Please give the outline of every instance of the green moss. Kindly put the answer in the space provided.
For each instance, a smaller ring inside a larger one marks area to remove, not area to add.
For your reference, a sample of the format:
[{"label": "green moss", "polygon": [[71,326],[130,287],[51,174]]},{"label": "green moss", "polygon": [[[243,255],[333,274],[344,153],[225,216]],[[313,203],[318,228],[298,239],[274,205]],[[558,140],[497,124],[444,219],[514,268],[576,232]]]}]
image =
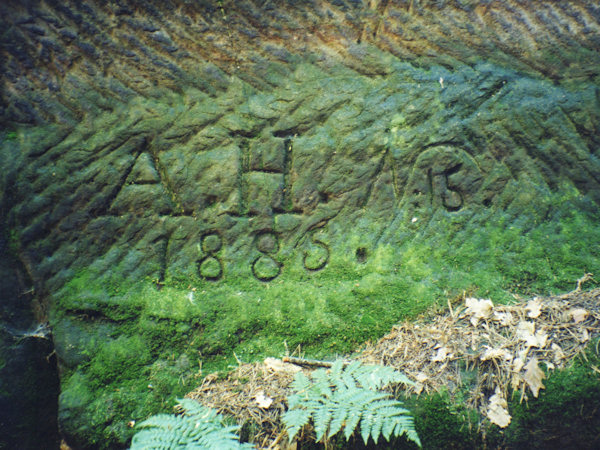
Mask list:
[{"label": "green moss", "polygon": [[17,140],[18,136],[18,133],[15,131],[7,131],[4,135],[4,139],[5,139],[8,141],[13,141]]},{"label": "green moss", "polygon": [[[77,371],[70,376],[64,376],[60,402],[61,406],[60,410],[61,420],[70,427],[64,431],[72,443],[82,447],[103,448],[112,448],[125,447],[133,432],[127,425],[129,421],[140,421],[155,413],[171,411],[178,397],[181,397],[200,381],[197,377],[198,367],[192,367],[187,356],[181,355],[176,359],[171,356],[167,359],[159,359],[141,369],[128,368],[124,375],[108,378],[106,369],[99,378],[95,377],[94,369]],[[80,439],[85,435],[85,443]],[[93,364],[100,364],[95,359]]]},{"label": "green moss", "polygon": [[139,373],[141,368],[148,364],[151,359],[148,343],[141,336],[135,336],[129,337],[122,335],[117,338],[104,343],[91,361],[87,373],[95,386],[102,386],[111,382],[118,382],[122,380],[135,378]]},{"label": "green moss", "polygon": [[477,448],[481,446],[477,423],[479,418],[476,412],[452,403],[447,394],[435,394],[430,396],[425,396],[418,400],[413,400],[415,426],[422,442],[424,449],[466,449]]}]

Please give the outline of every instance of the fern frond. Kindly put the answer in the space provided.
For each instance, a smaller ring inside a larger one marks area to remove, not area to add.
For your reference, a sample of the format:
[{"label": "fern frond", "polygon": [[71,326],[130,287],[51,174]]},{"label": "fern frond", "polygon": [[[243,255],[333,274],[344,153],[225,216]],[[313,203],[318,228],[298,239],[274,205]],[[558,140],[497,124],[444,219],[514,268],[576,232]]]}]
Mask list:
[{"label": "fern frond", "polygon": [[179,441],[178,437],[171,433],[155,429],[150,430],[146,429],[139,432],[135,435],[132,441],[132,449],[156,449],[177,448]]},{"label": "fern frond", "polygon": [[185,416],[195,421],[203,423],[221,423],[222,419],[215,410],[205,407],[198,402],[193,400],[184,398],[185,399],[178,399],[177,410],[181,410]]},{"label": "fern frond", "polygon": [[388,366],[364,365],[356,368],[353,375],[361,386],[367,389],[375,390],[380,389],[392,383],[402,383],[406,385],[413,385],[414,383],[403,374]]},{"label": "fern frond", "polygon": [[312,414],[312,412],[306,409],[299,409],[290,409],[284,413],[282,419],[286,426],[290,442],[292,442],[297,433],[309,422]]},{"label": "fern frond", "polygon": [[358,407],[353,407],[348,410],[348,416],[345,428],[344,429],[344,433],[346,440],[349,440],[353,433],[361,418],[362,412],[359,405]]},{"label": "fern frond", "polygon": [[313,379],[313,386],[311,386],[311,390],[318,392],[321,396],[326,398],[330,398],[332,394],[332,381],[330,378],[328,373],[325,370],[321,369],[314,372],[312,377]]},{"label": "fern frond", "polygon": [[142,429],[132,439],[131,450],[152,449],[160,449],[164,450],[173,449],[232,449],[254,448],[249,444],[240,444],[238,437],[235,433],[239,430],[239,426],[226,425],[223,417],[215,411],[189,399],[181,399],[179,407],[183,414],[176,416],[161,414],[153,416],[138,425]]},{"label": "fern frond", "polygon": [[338,406],[333,403],[329,404],[330,405],[325,404],[316,411],[314,413],[313,417],[314,427],[316,435],[316,440],[320,441],[326,433],[329,427],[330,422],[333,414],[331,407]]},{"label": "fern frond", "polygon": [[312,384],[310,379],[302,372],[298,372],[294,378],[291,386],[298,395],[304,394],[308,391]]},{"label": "fern frond", "polygon": [[354,378],[353,373],[347,370],[341,375],[340,380],[348,390],[352,390],[356,389],[357,385],[357,383],[355,377]]},{"label": "fern frond", "polygon": [[344,408],[338,408],[333,411],[331,423],[329,425],[329,431],[327,437],[330,438],[339,432],[345,424],[349,413],[348,409]]},{"label": "fern frond", "polygon": [[333,380],[339,379],[342,373],[342,371],[344,367],[344,361],[342,360],[336,360],[332,365],[330,369],[330,378]]},{"label": "fern frond", "polygon": [[359,424],[361,436],[366,444],[370,438],[376,443],[381,435],[387,440],[394,436],[404,434],[420,446],[420,442],[414,427],[413,419],[399,401],[395,400],[388,394],[377,390],[391,383],[412,383],[406,376],[388,367],[376,366],[364,366],[355,361],[344,367],[342,361],[336,361],[329,370],[320,369],[313,372],[310,378],[299,372],[291,386],[297,391],[288,398],[289,409],[283,416],[283,421],[287,428],[290,443],[302,427],[309,423],[312,419],[316,435],[317,442],[331,437],[343,430],[345,436],[348,440]]},{"label": "fern frond", "polygon": [[[368,412],[362,415],[362,419],[360,425],[360,432],[363,439],[366,445],[367,445],[369,438],[372,434],[377,417],[372,412]],[[377,442],[378,436],[374,436],[374,441]]]}]

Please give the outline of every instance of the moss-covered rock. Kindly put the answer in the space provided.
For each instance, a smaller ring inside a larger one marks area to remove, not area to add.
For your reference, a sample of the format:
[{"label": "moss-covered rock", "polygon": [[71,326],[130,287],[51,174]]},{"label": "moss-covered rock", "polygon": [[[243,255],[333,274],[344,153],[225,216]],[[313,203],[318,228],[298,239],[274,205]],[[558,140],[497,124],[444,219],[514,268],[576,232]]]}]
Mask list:
[{"label": "moss-covered rock", "polygon": [[287,1],[283,6],[250,2],[147,2],[134,6],[56,2],[24,6],[12,0],[1,4],[3,89],[0,116],[10,126],[0,133],[1,222],[12,230],[14,253],[31,277],[53,327],[61,371],[61,424],[70,441],[86,448],[127,444],[127,423],[168,408],[198,372],[226,368],[235,358],[254,359],[299,346],[316,357],[347,351],[384,333],[391,325],[464,291],[502,301],[514,294],[547,293],[571,288],[574,280],[598,266],[600,179],[600,110],[596,6],[589,0],[540,6],[505,0],[497,2],[310,2]]}]

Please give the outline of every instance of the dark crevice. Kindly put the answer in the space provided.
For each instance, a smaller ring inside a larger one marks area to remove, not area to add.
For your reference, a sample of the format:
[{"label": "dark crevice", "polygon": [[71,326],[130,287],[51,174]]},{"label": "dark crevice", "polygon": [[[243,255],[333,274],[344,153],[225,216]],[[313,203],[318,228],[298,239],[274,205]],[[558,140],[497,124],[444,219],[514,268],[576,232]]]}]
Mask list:
[{"label": "dark crevice", "polygon": [[[298,126],[289,128],[288,129],[276,130],[272,132],[272,136],[279,138],[288,138],[293,137],[299,134],[300,134],[299,124]],[[287,139],[285,140],[289,140],[291,139]]]},{"label": "dark crevice", "polygon": [[236,181],[238,192],[238,208],[237,215],[242,216],[248,212],[248,207],[246,199],[246,193],[244,179],[244,173],[249,172],[250,159],[249,141],[243,140],[239,147],[239,162],[236,175]]},{"label": "dark crevice", "polygon": [[284,158],[283,185],[283,199],[282,204],[284,210],[289,212],[293,211],[292,188],[292,184],[290,175],[293,159],[293,141],[290,137],[284,140]]},{"label": "dark crevice", "polygon": [[461,169],[463,164],[461,163],[459,163],[450,168],[445,170],[444,173],[446,176],[447,177],[459,172]]},{"label": "dark crevice", "polygon": [[238,130],[234,131],[230,131],[229,136],[233,138],[234,137],[241,137],[245,138],[250,139],[257,137],[258,133],[258,130],[252,130],[248,131],[244,130]]},{"label": "dark crevice", "polygon": [[367,260],[368,254],[367,249],[364,247],[361,247],[357,248],[355,253],[356,259],[360,264],[364,264]]},{"label": "dark crevice", "polygon": [[41,448],[53,450],[59,448],[58,410],[59,384],[57,362],[50,328],[46,324],[47,319],[43,311],[45,306],[38,291],[31,290],[32,281],[27,275],[25,267],[14,257],[7,253],[0,259],[0,291],[3,296],[0,305],[0,345],[3,363],[0,367],[0,383],[3,387],[0,393],[0,447],[10,449],[36,449]]},{"label": "dark crevice", "polygon": [[248,173],[262,173],[278,175],[283,175],[281,174],[285,173],[280,170],[267,168],[263,168],[259,170],[249,170],[245,172]]}]

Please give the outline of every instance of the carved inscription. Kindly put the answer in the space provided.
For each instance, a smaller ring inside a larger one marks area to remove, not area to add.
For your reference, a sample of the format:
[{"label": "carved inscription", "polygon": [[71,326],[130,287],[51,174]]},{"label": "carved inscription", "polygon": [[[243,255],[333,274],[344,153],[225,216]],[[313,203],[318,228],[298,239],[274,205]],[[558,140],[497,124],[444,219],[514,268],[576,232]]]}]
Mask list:
[{"label": "carved inscription", "polygon": [[279,249],[279,243],[276,235],[271,232],[265,232],[256,236],[255,241],[255,248],[262,254],[252,262],[252,273],[259,281],[270,281],[274,279],[280,274],[282,265],[274,258]]},{"label": "carved inscription", "polygon": [[221,279],[223,275],[223,264],[217,254],[222,249],[222,239],[220,235],[216,233],[212,233],[204,236],[202,239],[201,247],[206,256],[200,260],[198,268],[200,276],[205,279],[215,281]]},{"label": "carved inscription", "polygon": [[[292,197],[292,179],[290,175],[293,155],[293,137],[273,134],[250,142],[246,141],[237,147],[238,167],[237,185],[234,189],[236,203],[234,212],[229,211],[233,216],[250,218],[251,223],[260,230],[254,237],[253,244],[254,257],[250,261],[250,271],[257,280],[267,282],[274,280],[281,274],[284,267],[278,256],[280,249],[279,232],[299,229],[301,221],[295,217],[306,212],[295,209]],[[225,266],[221,254],[224,243],[223,238],[217,231],[210,231],[200,238],[201,257],[197,263],[198,274],[205,280],[217,281],[224,277]],[[304,269],[311,272],[320,271],[327,266],[330,256],[330,248],[318,235],[318,230],[313,229],[296,238],[294,248],[301,242],[302,262]],[[318,201],[326,203],[328,200],[326,196],[320,196]],[[325,221],[317,227],[322,228]],[[213,204],[204,206],[211,208]]]},{"label": "carved inscription", "polygon": [[430,147],[420,154],[414,165],[413,170],[408,182],[405,200],[416,209],[429,205],[435,208],[441,207],[450,212],[460,211],[465,205],[467,200],[473,198],[483,183],[483,174],[472,157],[462,149],[450,146]]},{"label": "carved inscription", "polygon": [[242,149],[240,165],[241,169],[239,191],[241,202],[241,214],[255,216],[260,215],[271,216],[291,211],[289,170],[292,146],[291,139],[285,139],[272,137],[265,140],[258,141]]},{"label": "carved inscription", "polygon": [[[281,135],[268,135],[251,142],[245,141],[236,149],[239,160],[237,185],[230,196],[240,201],[233,215],[243,220],[239,224],[247,229],[253,236],[252,245],[247,247],[248,270],[258,281],[269,282],[280,276],[284,269],[284,261],[294,249],[302,253],[300,261],[307,272],[317,272],[327,267],[331,256],[331,251],[322,231],[329,219],[325,218],[313,226],[304,225],[303,217],[309,218],[316,207],[300,210],[293,207],[301,208],[301,196],[292,198],[292,182],[296,176],[289,176],[303,167],[292,167],[294,155],[294,137]],[[394,196],[389,208],[407,209],[418,208],[420,214],[429,214],[438,208],[453,213],[459,211],[471,202],[489,203],[489,194],[484,181],[486,174],[480,168],[476,159],[464,150],[452,145],[440,145],[426,148],[415,159],[410,173],[401,167],[404,161],[388,149],[381,156],[374,175],[375,180],[369,190],[378,201]],[[219,280],[223,278],[225,267],[221,254],[224,242],[220,232],[211,231],[200,238],[201,258],[197,263],[197,269],[200,276],[207,280]],[[354,255],[357,263],[365,264],[369,256],[367,246],[358,246]],[[327,195],[323,194],[317,200],[321,207],[329,201]],[[280,237],[289,235],[283,250]],[[148,182],[155,182],[146,169]],[[316,187],[319,180],[310,180]],[[412,220],[418,217],[407,215]]]},{"label": "carved inscription", "polygon": [[440,173],[435,174],[431,176],[431,186],[432,202],[435,202],[435,199],[440,199],[443,207],[449,211],[457,211],[461,209],[464,203],[463,196],[457,188],[453,186],[449,179],[449,176],[460,171],[462,165],[459,164]]},{"label": "carved inscription", "polygon": [[313,231],[310,236],[309,241],[309,249],[304,251],[303,264],[306,269],[310,271],[318,271],[323,269],[328,264],[330,253],[329,247],[322,241],[315,237],[316,231]]},{"label": "carved inscription", "polygon": [[[273,223],[278,221],[277,217],[283,217],[295,212],[291,196],[292,188],[290,173],[293,154],[293,137],[275,135],[255,142],[242,149],[240,165],[241,169],[239,189],[243,215],[266,218]],[[282,270],[283,266],[276,258],[279,248],[279,240],[277,234],[273,230],[266,229],[256,236],[254,244],[260,255],[251,263],[251,271],[255,278],[261,281],[270,281],[278,277]],[[329,258],[329,250],[326,244],[315,238],[313,233],[308,240],[308,247],[304,250],[303,261],[304,267],[310,271],[317,271],[322,269],[327,265]]]}]

